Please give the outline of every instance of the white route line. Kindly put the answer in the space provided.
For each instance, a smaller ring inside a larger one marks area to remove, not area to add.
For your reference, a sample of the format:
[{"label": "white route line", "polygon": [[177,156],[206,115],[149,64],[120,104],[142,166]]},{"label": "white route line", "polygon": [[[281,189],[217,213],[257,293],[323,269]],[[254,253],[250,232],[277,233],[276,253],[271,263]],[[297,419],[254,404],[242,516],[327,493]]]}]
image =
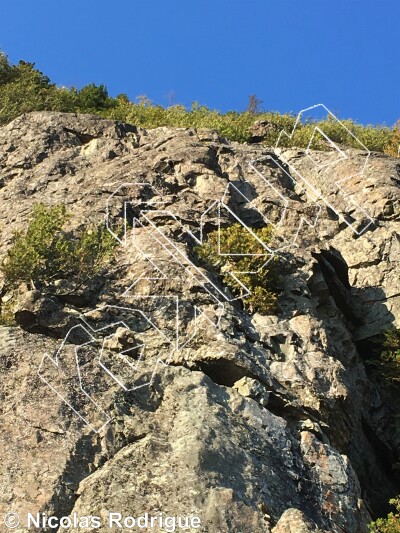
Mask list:
[{"label": "white route line", "polygon": [[[359,231],[343,216],[341,212],[328,201],[321,191],[319,191],[295,168],[293,164],[286,159],[283,152],[279,147],[281,142],[284,137],[292,139],[295,134],[297,128],[301,123],[301,119],[304,113],[319,108],[323,108],[332,119],[333,119],[355,140],[359,147],[367,153],[363,163],[358,171],[350,174],[338,181],[334,181],[338,184],[345,182],[356,176],[363,176],[370,157],[371,152],[324,104],[317,104],[300,111],[298,114],[291,135],[284,130],[281,131],[275,146],[275,151],[278,155],[279,148],[279,156],[290,169],[292,174],[299,180],[306,185],[308,189],[314,192],[315,196],[315,200],[321,200],[344,222],[351,228],[353,232],[360,236],[365,232],[374,221],[372,217],[354,200],[353,194],[350,194],[342,188],[338,187],[341,194],[352,204],[354,208],[359,210],[369,222]],[[348,159],[348,155],[340,148],[323,132],[319,126],[315,126],[306,150],[306,154],[311,160],[320,170],[327,167],[332,166],[345,159]],[[322,165],[315,161],[310,154],[310,148],[316,132],[320,133],[338,153],[340,157],[332,162]]]},{"label": "white route line", "polygon": [[[62,399],[64,403],[70,407],[74,413],[78,415],[92,430],[98,433],[113,419],[104,411],[98,403],[94,401],[84,388],[79,361],[78,350],[84,346],[94,344],[97,340],[92,333],[98,333],[122,324],[127,330],[132,331],[125,322],[120,320],[98,329],[92,327],[86,320],[84,315],[80,314],[80,319],[89,329],[80,324],[73,327],[69,330],[56,353],[54,358],[47,354],[44,355],[37,371],[38,376]],[[63,350],[71,333],[78,329],[83,330],[89,337],[89,341],[74,346],[76,371],[79,383],[79,387],[82,392],[95,407],[99,415],[99,413],[107,420],[99,427],[95,426],[73,406],[69,399],[62,394],[47,380],[43,374],[43,367],[46,359],[60,371],[60,357]],[[101,360],[104,344],[103,339],[103,346],[97,359],[99,364],[115,381],[119,385],[126,391],[133,391],[148,386],[153,382],[157,369],[161,365],[166,366],[172,358],[173,346],[169,352],[169,356],[166,364],[162,359],[158,357],[149,381],[140,385],[129,388],[126,387],[119,379]],[[104,311],[108,309],[116,309],[140,314],[157,332],[164,339],[171,345],[170,339],[139,309],[120,306],[107,305],[97,310]],[[132,349],[122,351],[119,355],[124,354]],[[128,360],[125,358],[126,362],[132,367]],[[145,349],[145,343],[143,343],[143,349]],[[110,334],[107,338],[114,336]]]},{"label": "white route line", "polygon": [[[250,168],[271,188],[272,188],[283,202],[285,206],[284,211],[277,223],[274,222],[262,215],[265,221],[270,224],[276,229],[281,225],[286,214],[289,204],[289,199],[278,191],[267,177],[262,174],[256,167],[255,165],[269,159],[277,165],[281,172],[285,174],[293,183],[296,183],[294,179],[282,166],[278,160],[269,155],[260,158],[249,163]],[[315,228],[318,222],[322,210],[322,206],[312,198],[307,190],[304,190],[305,193],[316,206],[318,206],[318,211],[313,222],[308,219],[304,216],[300,216],[300,218],[296,233],[291,241],[287,245],[277,249],[273,252],[278,253],[289,249],[295,245],[304,224],[306,224],[310,227]]]},{"label": "white route line", "polygon": [[[105,339],[114,337],[110,335],[104,339],[98,358],[99,365],[124,391],[132,391],[152,384],[158,365],[167,366],[174,351],[181,351],[199,332],[199,319],[203,318],[214,326],[218,327],[227,303],[250,295],[252,291],[235,275],[252,274],[257,272],[243,272],[232,270],[228,272],[245,293],[232,299],[226,294],[169,239],[153,221],[150,215],[163,214],[175,221],[188,234],[195,244],[200,245],[204,243],[203,230],[207,216],[216,208],[218,217],[218,248],[217,253],[221,256],[246,257],[270,257],[257,271],[263,269],[275,255],[282,252],[295,245],[304,224],[316,228],[322,209],[321,200],[359,236],[374,222],[367,212],[356,203],[353,197],[343,189],[339,188],[349,202],[370,221],[359,233],[344,217],[284,156],[279,146],[284,137],[292,139],[304,113],[321,107],[339,123],[367,154],[363,165],[357,173],[347,176],[335,183],[342,183],[355,176],[363,175],[371,153],[349,129],[322,104],[318,104],[299,111],[291,135],[284,130],[280,133],[275,147],[276,159],[270,155],[249,162],[249,167],[274,193],[283,205],[283,210],[278,222],[274,222],[258,210],[252,201],[232,182],[228,184],[221,199],[212,202],[200,216],[199,224],[200,234],[199,238],[169,210],[156,208],[163,203],[163,196],[152,184],[143,181],[121,183],[107,199],[105,218],[106,228],[122,246],[128,247],[127,234],[128,224],[134,228],[140,228],[178,264],[190,278],[194,279],[213,300],[217,307],[214,311],[218,323],[213,322],[199,307],[193,304],[194,314],[194,332],[187,338],[179,336],[179,311],[180,295],[132,295],[132,289],[142,280],[154,281],[181,278],[168,276],[156,263],[148,253],[144,253],[132,234],[131,243],[144,260],[149,263],[154,271],[160,275],[141,275],[121,294],[123,298],[129,297],[138,300],[160,299],[175,301],[175,326],[174,341],[167,337],[141,309],[122,306],[107,306],[97,309],[105,311],[108,307],[140,314],[172,348],[166,361],[158,357],[149,382],[129,388],[107,366],[102,360]],[[111,417],[86,392],[83,385],[78,354],[79,348],[96,342],[95,334],[121,324],[128,330],[132,331],[122,320],[98,329],[93,328],[81,313],[80,319],[89,329],[81,325],[75,326],[69,330],[54,358],[44,355],[38,369],[38,376],[97,434],[111,421]],[[313,222],[301,215],[295,235],[288,244],[275,249],[263,242],[228,205],[227,196],[233,192],[239,195],[251,206],[256,209],[266,224],[270,224],[276,228],[283,224],[289,204],[289,199],[276,188],[272,182],[257,169],[256,165],[268,159],[272,160],[277,167],[295,184],[300,182],[305,185],[302,189],[312,202],[319,208]],[[90,340],[79,345],[74,345],[76,370],[81,390],[105,421],[99,428],[95,426],[73,406],[69,400],[53,387],[43,375],[44,360],[49,360],[56,368],[60,369],[60,355],[71,333],[79,328],[86,332]],[[222,252],[221,247],[221,212],[223,208],[231,218],[242,226],[264,249],[265,253],[251,254]],[[349,158],[346,152],[336,145],[317,124],[312,132],[305,154],[320,169],[332,167],[339,162]],[[133,201],[123,201],[123,237],[116,233],[111,225],[111,202],[119,196],[121,189],[133,188],[145,188],[154,194],[148,201],[139,199],[137,203],[147,207],[139,209],[139,215],[148,225],[143,224],[136,215],[129,220],[128,207],[134,207]],[[316,134],[321,135],[339,155],[338,159],[322,165],[313,159],[311,149]],[[143,359],[146,344],[142,343],[119,353],[118,355],[135,373]],[[142,349],[141,354],[135,365],[127,359],[128,352],[138,348]],[[290,175],[278,160],[278,156],[290,170]],[[241,183],[252,183],[246,180]]]},{"label": "white route line", "polygon": [[68,399],[59,392],[44,376],[42,372],[45,360],[47,360],[58,369],[60,370],[60,361],[59,356],[64,347],[71,332],[77,329],[82,329],[93,339],[79,346],[85,346],[95,341],[95,338],[81,325],[76,325],[69,330],[54,358],[47,354],[44,355],[37,371],[39,378],[47,384],[61,399],[81,420],[95,432],[98,433],[113,419],[101,408],[99,404],[92,399],[83,388],[77,349],[74,347],[75,355],[76,370],[78,376],[79,384],[81,391],[96,408],[106,420],[98,429],[90,423],[71,403]]}]

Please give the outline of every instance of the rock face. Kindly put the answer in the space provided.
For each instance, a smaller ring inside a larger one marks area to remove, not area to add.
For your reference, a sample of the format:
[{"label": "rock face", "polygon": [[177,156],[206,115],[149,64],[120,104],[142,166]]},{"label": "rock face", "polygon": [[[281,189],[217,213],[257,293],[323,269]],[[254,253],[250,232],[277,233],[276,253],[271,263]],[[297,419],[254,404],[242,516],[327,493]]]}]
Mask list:
[{"label": "rock face", "polygon": [[[14,231],[25,228],[34,203],[65,204],[72,215],[69,228],[77,232],[90,222],[106,221],[121,241],[109,266],[82,286],[72,279],[36,286],[22,285],[15,291],[0,277],[1,303],[12,307],[18,327],[0,326],[1,388],[1,513],[94,516],[102,517],[102,525],[90,531],[107,531],[106,513],[198,516],[202,532],[330,532],[365,533],[371,517],[386,511],[386,502],[399,491],[398,464],[400,451],[399,410],[392,387],[365,370],[370,339],[392,325],[399,327],[400,195],[400,160],[353,150],[337,163],[335,153],[268,149],[262,146],[229,143],[214,132],[163,128],[145,130],[91,116],[33,112],[0,129],[0,258],[5,258]],[[201,234],[239,220],[253,228],[267,221],[275,226],[275,246],[282,276],[278,311],[273,316],[246,312],[216,277],[197,262],[193,249]],[[116,229],[124,219],[131,223],[123,236]],[[22,520],[19,531],[28,530]]]}]

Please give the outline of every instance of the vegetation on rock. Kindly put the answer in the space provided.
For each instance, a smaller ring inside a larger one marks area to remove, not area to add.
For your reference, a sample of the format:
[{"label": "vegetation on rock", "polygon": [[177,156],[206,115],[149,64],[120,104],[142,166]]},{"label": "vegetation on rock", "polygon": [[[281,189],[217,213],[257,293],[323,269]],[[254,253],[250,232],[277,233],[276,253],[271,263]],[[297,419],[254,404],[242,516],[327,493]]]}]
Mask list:
[{"label": "vegetation on rock", "polygon": [[[222,136],[234,141],[245,142],[250,138],[250,131],[255,119],[267,121],[273,124],[264,140],[267,145],[274,146],[281,131],[292,132],[296,119],[296,115],[271,112],[262,112],[258,110],[260,102],[254,94],[250,96],[248,109],[243,112],[232,111],[221,113],[194,102],[190,110],[181,105],[173,105],[165,108],[160,105],[155,105],[145,96],[138,97],[136,102],[131,102],[125,93],[113,98],[109,97],[106,87],[102,85],[89,84],[79,90],[75,88],[58,87],[46,76],[34,67],[33,63],[22,61],[17,65],[11,65],[5,54],[0,52],[0,125],[4,125],[24,112],[47,110],[51,111],[89,113],[149,128],[164,126],[216,129]],[[392,128],[385,126],[363,126],[351,120],[343,120],[344,125],[354,136],[370,150],[382,152],[397,156],[400,142],[400,123]],[[359,148],[359,144],[354,137],[332,120],[326,120],[318,123],[319,128],[324,131],[334,143]],[[316,123],[310,121],[298,127],[292,138],[285,138],[282,145],[301,147],[307,147]],[[312,149],[326,149],[326,143],[322,136],[313,136]]]},{"label": "vegetation on rock", "polygon": [[11,300],[4,302],[0,301],[0,326],[11,327],[13,327],[17,325],[15,319],[12,302],[11,303]]},{"label": "vegetation on rock", "polygon": [[63,204],[51,207],[41,204],[36,204],[33,210],[32,217],[25,232],[19,231],[14,233],[12,246],[8,251],[7,256],[1,267],[7,282],[12,285],[22,281],[28,281],[41,282],[47,284],[56,278],[64,278],[72,276],[79,280],[85,280],[99,273],[104,264],[110,259],[116,241],[103,225],[97,226],[88,226],[77,236],[63,229],[69,217]]},{"label": "vegetation on rock", "polygon": [[386,331],[375,339],[373,353],[371,358],[366,362],[372,367],[378,370],[379,374],[389,381],[400,383],[400,329],[393,328]]},{"label": "vegetation on rock", "polygon": [[390,504],[394,505],[396,509],[396,512],[390,512],[386,518],[381,518],[370,524],[369,528],[370,528],[371,533],[400,533],[400,497],[395,499],[390,500]]},{"label": "vegetation on rock", "polygon": [[[241,224],[236,223],[226,228],[221,228],[209,233],[205,242],[200,246],[195,247],[195,251],[200,259],[210,268],[215,269],[222,275],[223,282],[229,287],[235,296],[243,297],[244,308],[264,314],[273,313],[276,309],[277,293],[277,274],[275,266],[275,259],[267,256],[268,252],[262,244],[268,245],[272,239],[272,231],[270,226],[251,230],[257,239]],[[241,282],[251,293],[246,297],[246,291]],[[229,274],[234,273],[239,282]],[[263,265],[270,259],[267,267]]]}]

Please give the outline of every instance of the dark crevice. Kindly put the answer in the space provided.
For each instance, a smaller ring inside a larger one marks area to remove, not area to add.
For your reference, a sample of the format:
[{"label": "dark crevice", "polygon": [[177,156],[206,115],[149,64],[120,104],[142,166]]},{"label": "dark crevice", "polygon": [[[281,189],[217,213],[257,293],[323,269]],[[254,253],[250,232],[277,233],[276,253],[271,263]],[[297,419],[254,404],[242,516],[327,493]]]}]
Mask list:
[{"label": "dark crevice", "polygon": [[56,330],[40,324],[38,322],[35,314],[27,310],[23,310],[21,311],[17,311],[14,315],[15,320],[18,326],[25,331],[32,334],[40,334],[50,338],[57,339],[63,338],[64,334],[63,330]]},{"label": "dark crevice", "polygon": [[368,475],[359,477],[361,486],[367,494],[370,505],[370,509],[373,519],[387,515],[392,510],[388,500],[397,496],[400,479],[400,474],[396,468],[396,464],[398,464],[399,458],[395,451],[385,442],[381,439],[374,428],[362,417],[361,422],[363,432],[374,453],[377,466],[383,475],[377,484],[377,477]]},{"label": "dark crevice", "polygon": [[353,328],[361,326],[365,323],[361,318],[356,310],[352,300],[351,289],[348,276],[348,268],[343,258],[337,253],[332,250],[328,251],[322,249],[320,253],[312,253],[313,257],[317,260],[319,267],[329,291],[330,296],[333,298],[338,309],[341,311]]},{"label": "dark crevice", "polygon": [[189,367],[186,365],[172,365],[175,366],[183,366],[188,369],[194,371],[200,371],[207,375],[213,383],[227,387],[232,388],[236,382],[244,377],[248,377],[257,381],[263,386],[268,394],[268,402],[265,408],[274,415],[284,419],[289,423],[301,420],[311,419],[318,423],[318,412],[311,409],[306,409],[297,403],[295,398],[289,398],[278,392],[272,390],[256,376],[245,369],[228,360],[222,359],[217,360],[203,361],[197,361]]},{"label": "dark crevice", "polygon": [[303,420],[310,419],[315,422],[319,422],[318,412],[309,408],[305,409],[302,405],[297,404],[295,400],[291,401],[280,393],[270,391],[269,396],[268,403],[266,407],[268,411],[275,415],[285,419],[290,424],[291,420],[297,422]]},{"label": "dark crevice", "polygon": [[348,266],[346,262],[339,252],[331,248],[328,250],[321,250],[321,254],[324,259],[332,266],[336,275],[345,288],[349,289],[350,291],[351,287],[349,280],[349,270]]},{"label": "dark crevice", "polygon": [[228,387],[233,387],[234,383],[246,376],[249,376],[249,372],[245,369],[237,365],[232,361],[224,359],[217,359],[213,360],[196,362],[194,369],[201,371],[209,377],[214,383]]},{"label": "dark crevice", "polygon": [[82,295],[76,294],[55,294],[56,298],[63,304],[69,304],[74,306],[80,308],[86,307],[90,305],[94,305],[94,302],[96,298],[94,294],[80,294]]},{"label": "dark crevice", "polygon": [[87,144],[97,137],[93,135],[86,133],[79,132],[75,130],[65,127],[64,128],[65,131],[72,134],[77,137],[82,145],[86,145]]},{"label": "dark crevice", "polygon": [[[81,481],[93,473],[94,469],[93,464],[96,454],[100,452],[101,448],[99,439],[94,445],[92,435],[86,435],[78,439],[75,446],[75,449],[66,465],[63,473],[60,477],[58,484],[51,499],[45,506],[44,512],[48,511],[50,514],[59,518],[70,515],[78,498],[76,492]],[[54,532],[58,530],[58,526],[54,528],[45,528],[44,532]]]},{"label": "dark crevice", "polygon": [[55,435],[65,435],[65,433],[66,432],[53,430],[39,426],[33,425],[32,427],[40,431],[41,431]]},{"label": "dark crevice", "polygon": [[[140,434],[128,437],[109,457],[103,456],[95,468],[94,461],[97,454],[102,450],[99,439],[94,445],[92,435],[87,435],[82,437],[77,441],[74,452],[71,456],[67,464],[51,499],[45,506],[44,512],[50,511],[51,515],[58,517],[69,516],[72,512],[80,496],[77,493],[80,483],[86,478],[105,465],[110,460],[114,458],[123,449],[144,439],[147,435],[145,432]],[[45,528],[44,531],[50,533],[58,531],[58,527],[53,528]]]},{"label": "dark crevice", "polygon": [[363,417],[361,421],[363,431],[372,448],[375,450],[376,454],[377,461],[380,465],[383,471],[387,474],[389,478],[393,477],[393,465],[396,461],[395,456],[391,447],[381,440],[377,434]]},{"label": "dark crevice", "polygon": [[383,475],[383,479],[377,480],[372,469],[363,470],[359,478],[361,486],[368,496],[370,504],[370,511],[374,519],[388,514],[391,510],[388,503],[389,499],[397,495],[400,482],[400,472],[397,467],[399,465],[398,438],[393,430],[396,411],[392,406],[398,395],[398,391],[393,391],[379,369],[380,355],[383,340],[383,336],[378,334],[355,342],[357,350],[364,363],[367,374],[372,383],[374,383],[379,394],[383,397],[384,412],[379,412],[377,420],[377,409],[371,406],[369,413],[373,422],[364,416],[360,419],[363,433],[373,452],[378,469]]},{"label": "dark crevice", "polygon": [[355,341],[355,345],[358,352],[361,357],[366,364],[368,369],[368,361],[372,359],[376,353],[378,348],[382,341],[381,335],[377,335],[370,337]]}]

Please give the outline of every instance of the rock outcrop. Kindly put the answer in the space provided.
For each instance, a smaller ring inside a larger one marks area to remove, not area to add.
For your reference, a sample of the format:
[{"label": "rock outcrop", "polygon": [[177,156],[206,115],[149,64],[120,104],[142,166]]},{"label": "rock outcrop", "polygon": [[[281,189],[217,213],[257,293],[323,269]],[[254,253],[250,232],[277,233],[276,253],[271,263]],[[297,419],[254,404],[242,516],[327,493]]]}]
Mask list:
[{"label": "rock outcrop", "polygon": [[[399,159],[352,150],[338,162],[335,151],[272,150],[261,145],[229,143],[213,131],[161,128],[146,130],[92,116],[32,112],[0,129],[0,257],[4,260],[15,230],[24,230],[34,203],[65,204],[71,215],[68,228],[77,232],[90,222],[101,223],[105,219],[121,241],[111,263],[84,285],[65,278],[40,286],[25,284],[14,290],[0,277],[1,304],[12,308],[18,327],[0,326],[1,387],[0,446],[2,459],[0,512],[37,513],[104,517],[109,510],[136,517],[144,513],[199,516],[202,532],[328,532],[367,533],[370,519],[386,511],[386,502],[399,491],[398,465],[400,450],[399,411],[393,387],[369,372],[365,364],[371,339],[391,326],[400,327],[400,192]],[[255,228],[267,220],[275,227],[275,244],[282,278],[277,313],[269,316],[245,311],[239,300],[232,300],[219,278],[207,272],[192,252],[197,237],[234,220]],[[130,221],[125,240],[116,229],[124,219]]]}]

